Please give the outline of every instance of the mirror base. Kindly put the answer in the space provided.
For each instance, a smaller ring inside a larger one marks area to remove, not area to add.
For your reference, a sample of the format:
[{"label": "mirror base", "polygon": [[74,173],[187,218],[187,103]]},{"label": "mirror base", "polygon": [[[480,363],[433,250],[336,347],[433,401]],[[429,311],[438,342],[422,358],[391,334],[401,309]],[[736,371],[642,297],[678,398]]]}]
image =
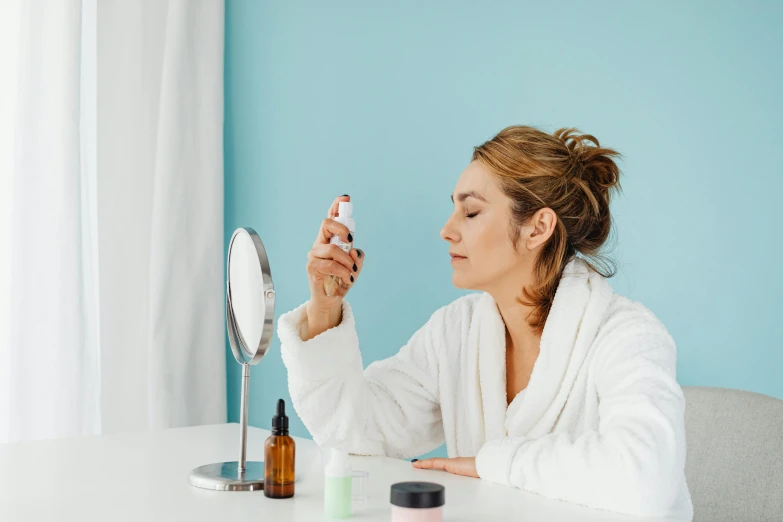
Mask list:
[{"label": "mirror base", "polygon": [[188,483],[195,487],[220,491],[255,491],[263,489],[264,477],[264,462],[250,461],[246,463],[246,472],[239,474],[238,469],[238,461],[209,464],[198,467],[189,473]]}]

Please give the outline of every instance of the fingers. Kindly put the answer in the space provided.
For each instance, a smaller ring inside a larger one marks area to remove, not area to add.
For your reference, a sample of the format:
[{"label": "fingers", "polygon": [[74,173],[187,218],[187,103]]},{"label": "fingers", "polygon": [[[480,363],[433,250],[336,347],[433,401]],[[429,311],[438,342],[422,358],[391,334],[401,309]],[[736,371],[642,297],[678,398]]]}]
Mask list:
[{"label": "fingers", "polygon": [[358,271],[358,265],[351,254],[347,253],[338,246],[331,244],[316,244],[311,250],[307,256],[310,258],[332,259],[338,262],[353,273]]},{"label": "fingers", "polygon": [[330,207],[328,212],[327,217],[331,219],[337,216],[338,208],[340,202],[345,202],[350,201],[350,196],[346,194],[346,195],[339,196],[335,199]]},{"label": "fingers", "polygon": [[359,249],[352,249],[350,255],[351,258],[354,262],[358,269],[354,272],[361,272],[365,257],[363,250]]},{"label": "fingers", "polygon": [[447,459],[441,458],[431,458],[429,459],[419,460],[413,463],[413,467],[420,469],[431,469],[446,470]]},{"label": "fingers", "polygon": [[442,470],[452,474],[478,478],[475,463],[475,457],[458,457],[454,458],[436,458],[420,460],[413,463],[414,468],[425,469]]},{"label": "fingers", "polygon": [[337,261],[330,259],[325,259],[313,257],[307,262],[307,270],[311,275],[315,276],[319,279],[329,275],[334,275],[340,277],[346,284],[353,282],[354,278],[350,270]]},{"label": "fingers", "polygon": [[328,244],[332,236],[337,235],[343,242],[350,243],[354,240],[349,230],[346,226],[331,218],[325,218],[322,223],[317,237],[315,243]]}]

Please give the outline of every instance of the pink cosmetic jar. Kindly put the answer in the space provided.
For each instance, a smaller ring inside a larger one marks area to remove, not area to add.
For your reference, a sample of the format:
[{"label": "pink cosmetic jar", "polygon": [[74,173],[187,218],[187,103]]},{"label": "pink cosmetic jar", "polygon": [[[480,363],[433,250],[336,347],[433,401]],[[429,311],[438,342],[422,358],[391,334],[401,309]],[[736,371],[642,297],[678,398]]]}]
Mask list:
[{"label": "pink cosmetic jar", "polygon": [[391,485],[391,497],[392,511],[391,522],[443,522],[443,507],[445,503],[445,489],[442,485],[426,482],[404,482]]}]

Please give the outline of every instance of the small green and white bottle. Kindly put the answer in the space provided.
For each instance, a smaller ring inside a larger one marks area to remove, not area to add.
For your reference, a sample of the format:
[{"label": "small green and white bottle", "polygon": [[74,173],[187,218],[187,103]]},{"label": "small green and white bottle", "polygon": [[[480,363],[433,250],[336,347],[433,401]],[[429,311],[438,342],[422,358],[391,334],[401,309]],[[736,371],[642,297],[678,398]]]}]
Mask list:
[{"label": "small green and white bottle", "polygon": [[325,467],[324,490],[324,517],[331,519],[342,519],[351,517],[352,483],[352,472],[348,460],[348,453],[334,448],[326,449],[327,460]]}]

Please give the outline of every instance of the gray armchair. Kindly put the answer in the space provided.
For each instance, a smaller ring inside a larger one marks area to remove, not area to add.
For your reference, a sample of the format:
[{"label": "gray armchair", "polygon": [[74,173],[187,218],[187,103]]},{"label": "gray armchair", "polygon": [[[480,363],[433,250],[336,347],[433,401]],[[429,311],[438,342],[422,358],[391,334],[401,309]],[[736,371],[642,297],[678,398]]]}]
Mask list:
[{"label": "gray armchair", "polygon": [[683,387],[686,400],[685,418],[687,443],[686,476],[694,507],[694,520],[715,522],[756,521],[783,522],[783,400],[755,393],[722,388],[696,387]]}]

